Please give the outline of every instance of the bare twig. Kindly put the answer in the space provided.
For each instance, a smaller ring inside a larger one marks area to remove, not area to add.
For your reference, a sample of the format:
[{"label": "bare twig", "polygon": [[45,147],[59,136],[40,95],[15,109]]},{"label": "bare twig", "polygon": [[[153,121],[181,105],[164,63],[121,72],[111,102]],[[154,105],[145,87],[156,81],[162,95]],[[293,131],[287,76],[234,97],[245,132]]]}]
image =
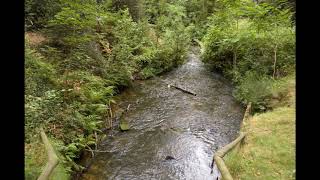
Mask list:
[{"label": "bare twig", "polygon": [[95,138],[95,150],[97,150],[98,140],[97,132],[95,130],[94,134]]},{"label": "bare twig", "polygon": [[109,152],[107,151],[95,150],[89,149],[85,149],[85,151],[94,152],[100,152],[104,153],[105,152]]},{"label": "bare twig", "polygon": [[90,148],[88,149],[90,150],[86,149],[84,149],[91,152],[92,158],[96,155],[94,154],[95,150],[94,149],[93,151],[91,147],[87,145],[86,147]]},{"label": "bare twig", "polygon": [[131,105],[130,103],[127,107],[126,111],[129,111],[129,109]]}]

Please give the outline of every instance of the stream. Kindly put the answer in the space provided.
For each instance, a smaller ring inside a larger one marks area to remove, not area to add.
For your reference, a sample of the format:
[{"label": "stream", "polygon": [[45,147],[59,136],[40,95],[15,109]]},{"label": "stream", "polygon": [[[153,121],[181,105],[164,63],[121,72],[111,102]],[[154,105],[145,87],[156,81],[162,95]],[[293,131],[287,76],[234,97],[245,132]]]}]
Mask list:
[{"label": "stream", "polygon": [[[219,174],[215,167],[211,167],[213,156],[215,151],[234,140],[238,135],[244,111],[243,107],[233,98],[232,93],[233,88],[229,82],[220,75],[209,70],[199,58],[198,53],[190,52],[185,64],[161,76],[147,80],[134,82],[133,87],[124,91],[116,100],[120,107],[125,109],[127,105],[131,105],[126,117],[131,129],[125,132],[115,131],[112,137],[109,137],[99,145],[99,150],[107,152],[97,153],[87,171],[83,173],[79,179],[87,180],[96,179],[157,179],[214,180]],[[196,97],[171,87],[166,84],[172,84],[197,94]]]}]

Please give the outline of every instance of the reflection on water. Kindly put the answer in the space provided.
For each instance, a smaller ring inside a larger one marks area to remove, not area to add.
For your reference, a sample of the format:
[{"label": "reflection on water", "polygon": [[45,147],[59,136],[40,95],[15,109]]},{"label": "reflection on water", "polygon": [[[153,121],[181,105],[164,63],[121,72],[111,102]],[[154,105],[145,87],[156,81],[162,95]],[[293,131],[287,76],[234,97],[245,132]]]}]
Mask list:
[{"label": "reflection on water", "polygon": [[[119,98],[122,106],[126,107],[127,104],[131,104],[130,110],[126,117],[130,124],[130,130],[126,132],[119,132],[102,143],[100,149],[109,152],[97,154],[87,172],[82,175],[81,179],[187,179],[212,180],[217,175],[216,171],[212,171],[211,164],[214,152],[219,148],[234,140],[238,134],[244,109],[236,102],[232,96],[232,88],[228,82],[221,76],[207,70],[197,55],[191,53],[186,64],[160,77],[135,83],[133,87],[124,92]],[[167,83],[173,83],[181,87],[197,94],[197,96],[193,96],[182,92],[173,88],[168,88]],[[172,158],[165,158],[170,155]]]}]

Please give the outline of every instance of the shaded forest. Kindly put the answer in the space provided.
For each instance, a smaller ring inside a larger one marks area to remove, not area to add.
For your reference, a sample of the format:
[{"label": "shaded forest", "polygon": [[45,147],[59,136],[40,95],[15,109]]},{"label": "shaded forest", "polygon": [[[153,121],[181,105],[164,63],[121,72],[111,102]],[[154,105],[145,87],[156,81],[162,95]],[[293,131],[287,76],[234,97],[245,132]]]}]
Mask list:
[{"label": "shaded forest", "polygon": [[25,0],[25,175],[26,179],[34,179],[38,177],[46,160],[46,154],[40,139],[39,128],[42,127],[52,142],[58,154],[63,171],[59,179],[68,178],[74,173],[84,169],[78,163],[81,154],[85,150],[92,150],[105,135],[105,131],[111,129],[114,119],[112,106],[118,103],[113,99],[136,80],[143,80],[160,75],[182,65],[185,61],[190,47],[200,45],[202,59],[210,69],[221,73],[235,85],[234,96],[239,102],[245,104],[251,101],[255,112],[263,112],[273,108],[273,104],[279,103],[284,95],[283,91],[286,78],[295,74],[295,1],[277,0],[252,1],[248,0],[58,0]]}]

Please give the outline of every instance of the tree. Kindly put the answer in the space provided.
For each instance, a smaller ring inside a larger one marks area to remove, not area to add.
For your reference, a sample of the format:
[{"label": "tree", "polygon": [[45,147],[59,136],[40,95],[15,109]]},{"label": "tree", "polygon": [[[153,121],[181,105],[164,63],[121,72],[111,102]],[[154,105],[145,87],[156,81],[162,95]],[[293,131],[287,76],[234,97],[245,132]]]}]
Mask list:
[{"label": "tree", "polygon": [[27,30],[31,30],[35,29],[44,28],[48,22],[48,21],[52,19],[56,13],[60,10],[61,5],[59,0],[26,0],[25,3],[25,22],[27,29]]},{"label": "tree", "polygon": [[144,0],[113,0],[112,3],[112,5],[116,11],[123,9],[127,7],[129,10],[131,16],[135,22],[137,22],[142,18],[144,17],[144,10],[143,3],[144,5]]}]

